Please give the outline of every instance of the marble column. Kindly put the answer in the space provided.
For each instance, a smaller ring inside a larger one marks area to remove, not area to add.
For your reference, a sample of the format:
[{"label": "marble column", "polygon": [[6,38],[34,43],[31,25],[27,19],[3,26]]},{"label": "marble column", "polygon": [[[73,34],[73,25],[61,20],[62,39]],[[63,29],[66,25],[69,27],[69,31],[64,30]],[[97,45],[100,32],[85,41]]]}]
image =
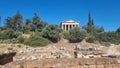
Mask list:
[{"label": "marble column", "polygon": [[62,23],[62,31],[64,29],[64,25]]},{"label": "marble column", "polygon": [[71,29],[73,29],[73,24],[71,24]]},{"label": "marble column", "polygon": [[68,32],[70,29],[70,25],[68,25]]},{"label": "marble column", "polygon": [[65,25],[65,32],[66,30],[66,23]]}]

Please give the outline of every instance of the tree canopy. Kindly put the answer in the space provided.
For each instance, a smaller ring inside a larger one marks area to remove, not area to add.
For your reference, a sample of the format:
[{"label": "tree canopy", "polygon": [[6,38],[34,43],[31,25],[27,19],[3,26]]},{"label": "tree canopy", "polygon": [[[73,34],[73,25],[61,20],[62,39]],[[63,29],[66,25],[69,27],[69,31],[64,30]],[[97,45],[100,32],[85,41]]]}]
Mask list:
[{"label": "tree canopy", "polygon": [[58,42],[60,40],[61,36],[60,37],[61,29],[56,25],[50,24],[52,25],[49,25],[44,28],[42,34],[43,32],[43,37],[46,38],[47,38],[51,41],[54,42]]},{"label": "tree canopy", "polygon": [[70,31],[69,41],[75,43],[81,42],[85,37],[83,33],[84,32],[81,32],[79,27],[76,27],[71,30]]},{"label": "tree canopy", "polygon": [[120,32],[120,26],[116,31],[116,32]]},{"label": "tree canopy", "polygon": [[23,18],[19,11],[15,14],[15,15],[11,17],[7,17],[6,22],[6,26],[5,24],[6,28],[11,29],[15,31],[21,31],[22,29],[23,24],[22,20]]}]

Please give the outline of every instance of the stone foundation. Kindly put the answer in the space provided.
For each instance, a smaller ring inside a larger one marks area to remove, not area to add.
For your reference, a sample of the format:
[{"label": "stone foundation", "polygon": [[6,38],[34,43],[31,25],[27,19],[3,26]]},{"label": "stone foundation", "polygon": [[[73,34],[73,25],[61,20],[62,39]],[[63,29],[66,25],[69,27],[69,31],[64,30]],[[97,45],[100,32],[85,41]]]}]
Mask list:
[{"label": "stone foundation", "polygon": [[118,63],[118,59],[119,61],[120,59],[116,58],[115,59],[113,58],[91,58],[89,59],[50,59],[36,60],[28,61],[22,62],[24,61],[20,62],[14,62],[8,65],[3,66],[3,68],[10,68],[8,67],[13,68],[120,68],[120,63]]}]

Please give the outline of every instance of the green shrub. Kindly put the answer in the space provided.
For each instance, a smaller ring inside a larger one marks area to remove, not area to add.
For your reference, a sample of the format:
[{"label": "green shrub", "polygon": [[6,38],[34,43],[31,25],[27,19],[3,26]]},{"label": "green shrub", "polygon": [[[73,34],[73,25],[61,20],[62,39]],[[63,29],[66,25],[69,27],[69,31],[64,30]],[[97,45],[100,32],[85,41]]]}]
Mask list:
[{"label": "green shrub", "polygon": [[16,44],[17,43],[17,39],[14,38],[10,40],[11,43]]},{"label": "green shrub", "polygon": [[69,42],[73,43],[77,43],[83,41],[81,40],[85,39],[85,36],[82,31],[81,32],[79,27],[76,27],[71,30],[70,31]]},{"label": "green shrub", "polygon": [[24,44],[32,46],[44,46],[50,43],[48,40],[42,37],[38,36],[33,36],[25,40]]},{"label": "green shrub", "polygon": [[52,24],[47,26],[43,29],[42,34],[42,36],[45,38],[49,39],[50,41],[55,43],[59,41],[61,38],[61,34],[60,36],[61,30],[57,25],[55,25]]},{"label": "green shrub", "polygon": [[8,30],[4,30],[0,32],[0,39],[4,40],[9,39],[17,38],[21,33],[19,32],[14,31],[10,29]]},{"label": "green shrub", "polygon": [[63,30],[62,35],[64,39],[69,39],[69,37],[70,35],[68,31],[64,31]]},{"label": "green shrub", "polygon": [[24,36],[20,36],[17,38],[19,43],[23,43],[25,40],[26,39],[22,37]]},{"label": "green shrub", "polygon": [[4,40],[7,39],[7,35],[3,32],[0,32],[0,39]]},{"label": "green shrub", "polygon": [[120,33],[118,32],[107,32],[103,33],[98,36],[98,40],[101,42],[110,42],[112,44],[120,44]]},{"label": "green shrub", "polygon": [[99,42],[104,46],[108,46],[109,47],[111,43],[109,42]]},{"label": "green shrub", "polygon": [[96,38],[94,36],[91,36],[85,40],[90,43],[94,43],[95,40],[96,42]]}]

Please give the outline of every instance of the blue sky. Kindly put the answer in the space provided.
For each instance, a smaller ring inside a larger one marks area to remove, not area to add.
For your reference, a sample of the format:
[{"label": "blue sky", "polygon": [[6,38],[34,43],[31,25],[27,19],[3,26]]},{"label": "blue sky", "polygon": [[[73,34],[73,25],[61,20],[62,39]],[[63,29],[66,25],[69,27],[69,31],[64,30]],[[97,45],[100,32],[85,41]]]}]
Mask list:
[{"label": "blue sky", "polygon": [[23,15],[25,21],[26,18],[32,18],[32,17],[35,12],[40,16],[41,20],[45,21],[51,24],[55,24],[59,25],[61,21],[66,20],[72,19],[79,22],[81,27],[85,24],[87,23],[88,19],[88,11],[92,12],[91,13],[91,16],[94,20],[95,25],[99,26],[103,26],[106,32],[107,31],[113,31],[117,29],[120,25],[120,1],[118,0],[0,0],[0,14],[2,17],[2,22],[3,24],[5,22],[5,18],[7,18],[7,16],[12,16],[19,10],[22,15]]}]

